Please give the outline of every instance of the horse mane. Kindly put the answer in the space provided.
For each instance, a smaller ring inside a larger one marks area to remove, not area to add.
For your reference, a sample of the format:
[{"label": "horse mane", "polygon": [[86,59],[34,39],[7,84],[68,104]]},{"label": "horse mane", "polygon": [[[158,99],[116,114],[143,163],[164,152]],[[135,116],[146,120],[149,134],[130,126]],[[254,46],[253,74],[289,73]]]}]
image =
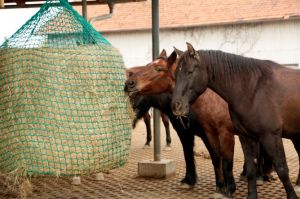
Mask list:
[{"label": "horse mane", "polygon": [[261,60],[252,58],[244,57],[242,56],[215,50],[201,50],[197,52],[199,52],[200,56],[200,60],[208,67],[210,78],[214,79],[225,78],[229,81],[238,79],[249,79],[249,75],[259,77],[263,76],[266,77],[272,77],[272,66],[279,65],[271,61],[265,60]]}]

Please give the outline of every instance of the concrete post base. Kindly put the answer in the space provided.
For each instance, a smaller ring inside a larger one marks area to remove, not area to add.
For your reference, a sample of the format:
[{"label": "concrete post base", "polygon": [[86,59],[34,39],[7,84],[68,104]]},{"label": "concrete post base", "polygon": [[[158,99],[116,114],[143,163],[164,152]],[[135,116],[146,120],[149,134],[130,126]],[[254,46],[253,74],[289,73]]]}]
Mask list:
[{"label": "concrete post base", "polygon": [[138,163],[138,175],[142,177],[163,178],[164,178],[169,176],[175,173],[176,167],[175,161],[171,160],[163,159],[160,161],[146,160],[139,162]]}]

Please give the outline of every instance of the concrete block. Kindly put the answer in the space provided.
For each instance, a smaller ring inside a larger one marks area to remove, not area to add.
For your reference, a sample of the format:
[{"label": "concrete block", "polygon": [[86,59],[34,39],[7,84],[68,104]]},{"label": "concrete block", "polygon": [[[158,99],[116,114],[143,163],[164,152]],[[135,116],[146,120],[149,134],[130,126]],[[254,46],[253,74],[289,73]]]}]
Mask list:
[{"label": "concrete block", "polygon": [[166,159],[162,159],[161,161],[146,160],[139,162],[138,163],[138,175],[142,177],[163,178],[167,177],[175,173],[176,169],[176,165],[175,161]]}]

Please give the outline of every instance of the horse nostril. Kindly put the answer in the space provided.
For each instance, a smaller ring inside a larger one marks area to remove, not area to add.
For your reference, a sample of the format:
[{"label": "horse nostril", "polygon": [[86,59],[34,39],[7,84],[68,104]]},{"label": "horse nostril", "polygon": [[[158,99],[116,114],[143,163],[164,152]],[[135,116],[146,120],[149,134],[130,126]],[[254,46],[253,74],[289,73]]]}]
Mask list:
[{"label": "horse nostril", "polygon": [[134,88],[136,84],[134,80],[130,80],[126,81],[126,83],[127,87],[132,88]]},{"label": "horse nostril", "polygon": [[172,104],[172,108],[174,112],[176,112],[181,109],[182,103],[178,100],[177,100],[173,103]]},{"label": "horse nostril", "polygon": [[176,109],[179,110],[181,108],[181,104],[178,100],[175,104]]},{"label": "horse nostril", "polygon": [[190,109],[189,108],[189,104],[186,104],[185,107],[186,110]]}]

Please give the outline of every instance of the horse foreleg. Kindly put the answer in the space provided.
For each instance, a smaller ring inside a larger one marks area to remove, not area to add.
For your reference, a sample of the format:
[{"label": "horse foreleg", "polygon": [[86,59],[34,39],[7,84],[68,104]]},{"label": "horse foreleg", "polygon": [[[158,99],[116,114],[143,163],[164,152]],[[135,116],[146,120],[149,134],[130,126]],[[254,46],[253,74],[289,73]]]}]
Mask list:
[{"label": "horse foreleg", "polygon": [[[216,193],[219,194],[223,194],[225,187],[224,177],[222,163],[222,158],[220,152],[220,145],[218,137],[215,133],[212,132],[212,130],[207,128],[205,131],[204,136],[201,137],[203,142],[205,145],[209,153],[214,167],[216,183]],[[218,196],[213,196],[216,197]]]},{"label": "horse foreleg", "polygon": [[260,156],[260,160],[258,177],[259,179],[261,175],[263,181],[270,181],[274,180],[274,179],[271,174],[271,173],[273,170],[273,166],[272,161],[266,152],[263,147],[260,147],[259,156]]},{"label": "horse foreleg", "polygon": [[[264,181],[272,181],[272,175],[271,177],[272,167],[272,162],[270,158],[268,156],[265,151],[262,147],[259,147],[259,153],[258,164],[257,179],[256,184],[258,185],[262,185]],[[241,174],[240,175],[240,180],[246,181],[246,164],[244,160],[243,170]]]},{"label": "horse foreleg", "polygon": [[164,125],[165,126],[166,134],[166,146],[169,147],[170,147],[171,143],[170,129],[169,124],[169,119],[167,115],[163,113],[161,113],[161,117]]},{"label": "horse foreleg", "polygon": [[240,180],[247,182],[245,181],[247,181],[246,170],[246,161],[244,157],[243,171],[242,169],[242,172],[240,174]]},{"label": "horse foreleg", "polygon": [[180,131],[176,130],[177,132],[183,147],[184,156],[186,165],[186,172],[185,176],[181,181],[182,184],[186,184],[190,186],[194,186],[195,185],[197,181],[197,177],[195,164],[194,153],[194,135],[190,132]]},{"label": "horse foreleg", "polygon": [[206,136],[207,135],[205,135],[201,137],[203,142],[205,145],[210,155],[214,168],[216,185],[216,193],[222,194],[224,187],[225,184],[224,181],[222,166],[222,159],[220,155],[218,150],[213,148],[211,144],[209,144],[209,142]]},{"label": "horse foreleg", "polygon": [[245,158],[246,166],[246,172],[248,183],[248,199],[256,199],[257,197],[256,181],[257,169],[257,162],[259,146],[257,141],[250,139],[252,138],[247,138],[241,135],[239,137],[244,154]]},{"label": "horse foreleg", "polygon": [[147,134],[146,141],[145,145],[150,146],[150,143],[152,139],[151,124],[151,118],[149,113],[147,112],[143,117],[145,125],[146,125],[146,132]]},{"label": "horse foreleg", "polygon": [[298,176],[296,181],[296,185],[295,188],[294,188],[298,196],[300,195],[300,140],[299,138],[297,139],[292,139],[292,141],[296,150],[298,155],[299,167]]},{"label": "horse foreleg", "polygon": [[222,157],[222,164],[223,172],[226,188],[226,196],[231,198],[236,189],[236,186],[233,174],[233,166],[234,148],[235,142],[234,135],[226,129],[221,130],[220,128],[219,132],[220,136],[219,135],[220,143],[220,150]]},{"label": "horse foreleg", "polygon": [[286,160],[286,158],[283,146],[282,138],[274,133],[265,133],[265,134],[261,139],[261,141],[262,145],[274,164],[275,169],[280,179],[284,186],[287,196],[288,199],[295,199],[298,197],[297,196],[290,180],[288,172],[288,168]]},{"label": "horse foreleg", "polygon": [[258,164],[257,162],[258,166],[257,175],[257,180],[256,184],[259,185],[263,185],[263,165],[264,161],[262,151],[263,153],[263,149],[261,146],[259,149],[258,160]]}]

